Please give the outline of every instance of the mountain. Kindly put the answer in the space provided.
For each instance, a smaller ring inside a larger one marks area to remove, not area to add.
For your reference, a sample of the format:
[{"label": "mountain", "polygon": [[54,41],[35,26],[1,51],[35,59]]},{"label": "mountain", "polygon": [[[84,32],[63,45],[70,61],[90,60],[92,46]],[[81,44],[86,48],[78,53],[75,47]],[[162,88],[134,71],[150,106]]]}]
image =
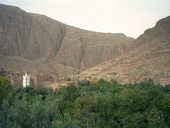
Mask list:
[{"label": "mountain", "polygon": [[164,18],[157,22],[155,26],[145,31],[142,35],[137,38],[135,42],[133,47],[127,52],[114,59],[109,60],[109,61],[92,68],[89,69],[81,73],[80,77],[83,78],[102,77],[108,79],[106,78],[112,77],[124,82],[135,82],[140,81],[144,79],[153,79],[156,83],[157,81],[158,83],[162,73],[169,72],[170,70],[170,16]]},{"label": "mountain", "polygon": [[101,33],[84,30],[74,27],[65,24],[55,20],[43,15],[29,13],[17,7],[4,5],[0,4],[0,9],[0,67],[10,68],[14,68],[19,70],[33,72],[41,72],[47,74],[57,74],[64,75],[73,73],[78,72],[97,65],[116,57],[122,54],[131,48],[134,43],[134,38],[127,37],[123,34],[119,33],[111,34],[113,33]]}]

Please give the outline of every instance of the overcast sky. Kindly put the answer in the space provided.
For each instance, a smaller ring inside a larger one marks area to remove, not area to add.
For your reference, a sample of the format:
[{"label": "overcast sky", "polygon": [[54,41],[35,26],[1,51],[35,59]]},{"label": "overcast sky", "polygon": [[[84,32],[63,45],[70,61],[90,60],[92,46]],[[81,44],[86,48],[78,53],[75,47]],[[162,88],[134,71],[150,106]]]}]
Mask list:
[{"label": "overcast sky", "polygon": [[170,0],[0,0],[0,3],[5,4],[17,6],[29,12],[37,13],[46,15],[52,18],[70,25],[89,30],[101,32],[122,33],[135,38],[144,32],[145,29],[153,27],[158,20],[167,16],[170,15]]}]

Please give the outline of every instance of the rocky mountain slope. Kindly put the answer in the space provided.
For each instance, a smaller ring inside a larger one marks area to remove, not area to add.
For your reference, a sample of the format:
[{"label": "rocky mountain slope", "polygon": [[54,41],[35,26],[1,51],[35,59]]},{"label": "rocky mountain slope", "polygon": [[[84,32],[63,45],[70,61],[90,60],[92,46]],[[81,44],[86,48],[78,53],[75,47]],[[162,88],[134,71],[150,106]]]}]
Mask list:
[{"label": "rocky mountain slope", "polygon": [[9,67],[31,72],[43,72],[47,74],[70,74],[74,72],[78,72],[85,69],[95,66],[118,56],[122,54],[130,48],[134,42],[134,39],[127,37],[123,34],[119,33],[115,34],[107,33],[100,33],[88,31],[73,27],[62,23],[45,16],[36,14],[28,13],[21,9],[17,7],[10,6],[4,5],[0,5],[0,67]]},{"label": "rocky mountain slope", "polygon": [[87,70],[81,73],[80,77],[82,78],[86,78],[99,77],[107,78],[111,77],[116,78],[121,81],[130,82],[140,81],[141,80],[145,78],[151,78],[155,80],[153,81],[159,81],[160,74],[165,72],[169,72],[170,70],[170,16],[163,19],[162,19],[156,23],[155,27],[152,28],[145,31],[142,35],[138,37],[132,49],[131,50],[116,58],[97,66]]}]

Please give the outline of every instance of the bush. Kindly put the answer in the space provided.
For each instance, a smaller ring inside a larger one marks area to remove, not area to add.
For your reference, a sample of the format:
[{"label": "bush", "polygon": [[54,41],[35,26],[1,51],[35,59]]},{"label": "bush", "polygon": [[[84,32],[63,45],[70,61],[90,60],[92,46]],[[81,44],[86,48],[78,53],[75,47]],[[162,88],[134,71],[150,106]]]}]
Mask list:
[{"label": "bush", "polygon": [[8,79],[4,77],[0,77],[0,105],[1,105],[3,101],[12,90],[12,87],[9,80]]}]

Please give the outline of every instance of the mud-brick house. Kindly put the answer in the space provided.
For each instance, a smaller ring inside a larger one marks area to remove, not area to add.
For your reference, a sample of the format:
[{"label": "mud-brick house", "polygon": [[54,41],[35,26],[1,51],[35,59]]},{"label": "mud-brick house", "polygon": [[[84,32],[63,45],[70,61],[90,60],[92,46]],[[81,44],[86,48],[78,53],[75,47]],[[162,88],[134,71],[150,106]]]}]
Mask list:
[{"label": "mud-brick house", "polygon": [[163,72],[165,73],[161,73],[160,82],[161,85],[166,86],[164,85],[169,85],[170,83],[170,72]]}]

